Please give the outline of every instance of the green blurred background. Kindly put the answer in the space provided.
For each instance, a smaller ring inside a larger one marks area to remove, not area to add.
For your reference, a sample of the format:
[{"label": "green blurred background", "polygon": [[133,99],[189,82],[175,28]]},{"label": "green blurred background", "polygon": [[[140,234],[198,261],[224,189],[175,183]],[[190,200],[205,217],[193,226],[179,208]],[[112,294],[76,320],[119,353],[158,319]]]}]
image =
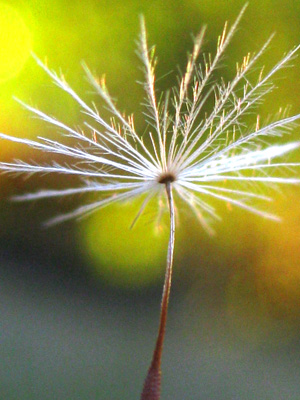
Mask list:
[{"label": "green blurred background", "polygon": [[[8,201],[11,195],[47,187],[56,188],[77,184],[75,179],[54,176],[25,178],[0,175],[0,269],[0,397],[7,400],[53,400],[138,399],[156,335],[165,262],[168,231],[167,217],[156,224],[156,211],[151,206],[133,231],[129,227],[138,209],[138,202],[107,208],[80,222],[73,221],[50,229],[43,229],[42,222],[83,202],[77,197],[62,201],[46,201],[27,204],[15,204]],[[272,210],[284,218],[280,225],[234,209],[219,207],[224,220],[215,224],[216,236],[209,238],[185,207],[180,208],[170,312],[163,362],[163,399],[205,399],[210,400],[249,399],[296,400],[300,398],[300,231],[299,188],[284,186],[272,205]],[[0,132],[30,138],[38,136],[60,137],[55,130],[34,118],[11,98],[15,96],[75,126],[81,123],[84,117],[73,102],[57,89],[29,55],[31,49],[42,59],[47,58],[50,67],[62,71],[70,84],[87,101],[98,101],[87,84],[80,64],[83,59],[99,76],[106,72],[107,83],[121,110],[136,112],[136,124],[142,131],[145,127],[141,116],[142,87],[134,82],[143,78],[135,51],[139,29],[138,16],[145,14],[150,43],[157,44],[159,88],[164,90],[176,83],[176,70],[184,68],[187,52],[191,47],[191,33],[195,34],[204,23],[208,23],[205,50],[213,52],[226,19],[232,23],[245,1],[158,0],[154,1],[75,1],[59,0],[49,1],[0,1]],[[250,0],[248,8],[223,62],[224,68],[220,72],[227,80],[234,74],[235,64],[249,51],[257,51],[274,30],[276,36],[262,61],[269,66],[300,41],[300,2],[295,0]],[[286,69],[276,76],[277,88],[256,111],[263,116],[276,113],[280,106],[291,105],[291,114],[300,113],[299,59],[294,59],[294,68]],[[40,162],[47,160],[46,155],[12,143],[0,141],[1,161],[18,158]],[[289,140],[300,140],[299,127]],[[107,112],[98,106],[105,117]]]}]

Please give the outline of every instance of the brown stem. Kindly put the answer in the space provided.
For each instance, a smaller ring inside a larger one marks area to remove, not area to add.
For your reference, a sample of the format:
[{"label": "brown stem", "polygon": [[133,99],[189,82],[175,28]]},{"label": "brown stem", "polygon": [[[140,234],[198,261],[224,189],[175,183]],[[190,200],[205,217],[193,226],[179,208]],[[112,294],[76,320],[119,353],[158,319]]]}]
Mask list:
[{"label": "brown stem", "polygon": [[161,310],[158,334],[156,343],[152,359],[152,361],[145,380],[143,389],[140,400],[160,400],[161,376],[161,360],[167,320],[169,297],[171,287],[172,275],[173,259],[175,236],[175,217],[173,197],[172,193],[171,182],[169,181],[165,183],[165,184],[170,214],[170,234],[168,248],[166,270],[161,305]]}]

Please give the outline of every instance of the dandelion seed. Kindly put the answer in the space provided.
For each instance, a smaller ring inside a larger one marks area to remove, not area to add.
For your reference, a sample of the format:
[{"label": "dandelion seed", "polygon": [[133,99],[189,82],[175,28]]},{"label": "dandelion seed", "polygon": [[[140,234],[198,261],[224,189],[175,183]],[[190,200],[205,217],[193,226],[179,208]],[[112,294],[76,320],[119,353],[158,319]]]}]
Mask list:
[{"label": "dandelion seed", "polygon": [[[254,121],[252,131],[244,125],[242,118],[270,92],[275,88],[270,78],[292,60],[300,46],[290,51],[267,72],[262,68],[258,70],[257,77],[253,79],[253,68],[270,43],[272,36],[256,54],[247,54],[236,66],[236,74],[230,82],[221,81],[216,84],[214,74],[244,12],[245,6],[231,27],[226,24],[219,38],[215,56],[201,54],[205,28],[195,38],[193,51],[188,58],[187,66],[177,89],[158,97],[155,86],[155,48],[148,49],[145,21],[141,17],[141,29],[139,55],[144,67],[148,131],[149,141],[145,141],[135,129],[133,116],[127,117],[118,110],[106,86],[105,78],[96,79],[85,64],[83,66],[89,81],[106,105],[112,116],[111,123],[105,121],[95,107],[89,105],[77,95],[63,76],[59,76],[34,56],[37,62],[53,80],[56,85],[71,96],[79,105],[91,122],[85,122],[83,131],[71,127],[51,116],[18,100],[28,110],[43,120],[59,129],[63,135],[73,138],[76,143],[72,146],[40,136],[37,141],[0,134],[0,138],[23,144],[41,151],[65,156],[68,161],[64,164],[54,161],[41,165],[16,160],[10,163],[0,162],[0,169],[5,172],[76,175],[83,180],[80,187],[57,190],[41,190],[37,192],[15,196],[14,201],[27,201],[92,192],[102,195],[98,201],[83,205],[67,213],[54,217],[47,225],[59,223],[74,218],[81,218],[112,203],[131,199],[144,194],[145,199],[133,222],[133,226],[154,196],[165,196],[170,214],[170,236],[167,255],[167,263],[158,336],[150,368],[145,382],[141,400],[158,400],[160,396],[160,367],[171,284],[175,235],[175,217],[174,194],[187,204],[207,232],[213,233],[212,219],[220,219],[210,199],[220,200],[230,209],[235,206],[269,219],[278,220],[277,216],[258,206],[258,202],[268,202],[272,199],[262,193],[261,186],[273,186],[277,184],[295,184],[300,182],[299,178],[285,176],[285,170],[300,166],[300,163],[290,163],[280,158],[299,147],[300,143],[296,141],[283,144],[268,144],[268,138],[279,138],[292,131],[300,115],[278,117],[276,121],[263,126],[259,115]],[[215,100],[211,112],[203,109],[209,99]]]}]

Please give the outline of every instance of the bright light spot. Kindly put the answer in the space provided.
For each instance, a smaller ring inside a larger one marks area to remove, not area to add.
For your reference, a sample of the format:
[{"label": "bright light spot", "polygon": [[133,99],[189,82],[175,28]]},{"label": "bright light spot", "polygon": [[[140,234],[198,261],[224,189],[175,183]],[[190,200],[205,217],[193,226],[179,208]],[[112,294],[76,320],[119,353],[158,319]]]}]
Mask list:
[{"label": "bright light spot", "polygon": [[30,54],[32,41],[31,40],[31,35],[29,30],[20,16],[12,7],[4,3],[0,3],[0,83],[10,79],[19,73],[23,67]]},{"label": "bright light spot", "polygon": [[167,251],[168,231],[167,224],[161,229],[155,222],[156,215],[154,205],[150,205],[146,208],[145,213],[137,222],[135,226],[130,230],[130,226],[138,212],[140,206],[140,202],[135,202],[128,204],[121,204],[113,205],[87,220],[84,231],[79,233],[84,239],[84,249],[87,255],[91,260],[96,269],[97,273],[102,279],[110,284],[122,287],[131,288],[146,286],[163,279]]}]

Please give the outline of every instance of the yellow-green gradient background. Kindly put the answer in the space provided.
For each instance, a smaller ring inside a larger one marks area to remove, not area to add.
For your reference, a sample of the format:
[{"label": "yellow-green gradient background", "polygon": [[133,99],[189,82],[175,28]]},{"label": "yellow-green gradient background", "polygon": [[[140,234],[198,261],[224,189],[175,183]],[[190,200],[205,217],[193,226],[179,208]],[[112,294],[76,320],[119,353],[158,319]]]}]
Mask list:
[{"label": "yellow-green gradient background", "polygon": [[[0,175],[0,393],[4,400],[70,399],[75,400],[137,399],[150,358],[156,332],[168,237],[168,214],[157,215],[157,202],[153,201],[134,229],[129,229],[143,199],[106,208],[79,222],[74,221],[46,230],[41,224],[50,217],[80,205],[84,199],[80,197],[23,204],[9,203],[9,196],[43,188],[61,188],[78,184],[77,179],[53,175],[29,178]],[[163,399],[237,399],[296,400],[300,398],[300,334],[300,189],[295,186],[282,186],[269,208],[284,219],[280,224],[264,220],[246,212],[216,203],[223,220],[214,224],[217,235],[209,238],[182,202],[178,202],[177,237],[171,305],[163,365]],[[213,52],[225,21],[233,22],[245,1],[156,0],[108,1],[27,0],[23,1],[0,1],[0,132],[30,138],[45,136],[54,140],[61,137],[57,131],[33,117],[14,100],[13,96],[34,105],[73,126],[79,126],[85,118],[74,101],[56,88],[30,55],[31,50],[56,71],[62,71],[70,85],[88,102],[96,101],[103,116],[107,114],[85,79],[81,64],[82,60],[100,76],[105,73],[110,91],[117,100],[120,110],[135,114],[137,127],[143,132],[145,125],[141,116],[142,88],[135,82],[143,80],[139,60],[135,53],[141,12],[145,16],[150,44],[156,44],[159,61],[157,71],[159,88],[165,90],[176,83],[176,70],[184,68],[187,51],[191,49],[191,37],[204,23],[208,25],[204,50]],[[269,67],[300,42],[300,3],[295,0],[250,0],[248,8],[218,73],[228,79],[234,75],[235,63],[250,51],[257,51],[272,33],[277,33],[261,62]],[[294,67],[285,69],[275,76],[276,89],[257,110],[263,120],[290,104],[290,114],[300,113],[300,70],[299,57],[292,61]],[[1,140],[0,145],[0,161],[16,159],[47,163],[48,155]],[[300,128],[295,128],[294,132],[283,140],[300,141]],[[300,152],[295,151],[290,160],[300,160]]]}]

